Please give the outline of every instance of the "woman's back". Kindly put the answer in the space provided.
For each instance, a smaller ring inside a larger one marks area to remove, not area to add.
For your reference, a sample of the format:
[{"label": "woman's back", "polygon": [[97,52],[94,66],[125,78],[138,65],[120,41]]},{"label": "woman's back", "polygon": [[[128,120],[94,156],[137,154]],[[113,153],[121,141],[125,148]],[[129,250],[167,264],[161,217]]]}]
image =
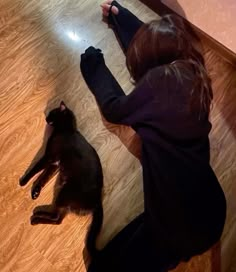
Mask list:
[{"label": "woman's back", "polygon": [[221,235],[225,219],[225,200],[223,192],[209,163],[209,141],[208,137],[211,127],[208,117],[208,112],[201,112],[200,104],[194,108],[189,107],[192,96],[192,89],[196,81],[194,73],[186,69],[189,65],[181,69],[182,76],[180,81],[174,73],[166,73],[166,66],[155,68],[146,75],[142,85],[144,92],[152,92],[153,100],[142,109],[144,117],[137,130],[142,140],[142,160],[144,180],[144,193],[149,197],[144,197],[146,215],[152,227],[154,236],[166,243],[170,243],[172,248],[186,256],[200,253],[208,249]]}]

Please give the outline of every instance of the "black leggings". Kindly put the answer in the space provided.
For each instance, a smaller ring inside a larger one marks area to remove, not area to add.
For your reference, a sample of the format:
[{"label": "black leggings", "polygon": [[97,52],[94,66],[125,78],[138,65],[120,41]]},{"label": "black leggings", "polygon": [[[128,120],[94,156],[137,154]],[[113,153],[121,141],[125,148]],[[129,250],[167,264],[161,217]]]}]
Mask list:
[{"label": "black leggings", "polygon": [[97,258],[93,259],[89,267],[88,272],[150,272],[165,272],[175,267],[179,261],[174,256],[169,254],[166,250],[158,249],[158,246],[154,245],[153,240],[145,226],[143,213],[129,224],[105,246],[105,248],[99,252]]}]

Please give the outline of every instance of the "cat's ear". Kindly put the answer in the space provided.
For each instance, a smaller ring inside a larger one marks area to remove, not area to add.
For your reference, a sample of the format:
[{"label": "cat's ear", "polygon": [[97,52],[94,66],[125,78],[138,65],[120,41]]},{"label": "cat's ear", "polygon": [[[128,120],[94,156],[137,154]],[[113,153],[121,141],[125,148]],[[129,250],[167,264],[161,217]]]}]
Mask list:
[{"label": "cat's ear", "polygon": [[64,102],[62,101],[61,100],[60,107],[60,111],[62,112],[66,110],[66,106]]}]

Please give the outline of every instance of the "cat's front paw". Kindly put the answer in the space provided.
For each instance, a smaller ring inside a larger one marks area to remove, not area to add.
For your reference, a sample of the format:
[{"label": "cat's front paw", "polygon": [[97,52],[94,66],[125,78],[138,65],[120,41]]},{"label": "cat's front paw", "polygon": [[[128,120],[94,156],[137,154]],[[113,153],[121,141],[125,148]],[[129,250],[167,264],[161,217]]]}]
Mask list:
[{"label": "cat's front paw", "polygon": [[22,176],[19,180],[19,185],[22,186],[26,185],[28,181],[25,176]]},{"label": "cat's front paw", "polygon": [[36,185],[32,188],[31,195],[31,196],[33,200],[37,199],[40,194],[41,190],[41,186],[37,185]]}]

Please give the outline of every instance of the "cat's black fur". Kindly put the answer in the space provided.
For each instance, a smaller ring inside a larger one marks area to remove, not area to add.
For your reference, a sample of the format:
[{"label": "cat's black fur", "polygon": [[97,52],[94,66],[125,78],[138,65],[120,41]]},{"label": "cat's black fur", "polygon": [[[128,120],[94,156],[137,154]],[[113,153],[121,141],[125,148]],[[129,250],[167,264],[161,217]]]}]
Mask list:
[{"label": "cat's black fur", "polygon": [[35,199],[39,196],[41,189],[54,174],[59,170],[59,190],[55,197],[54,202],[50,210],[35,210],[31,218],[31,224],[60,224],[69,208],[77,213],[81,210],[91,211],[93,216],[91,225],[87,235],[86,244],[88,250],[91,255],[96,254],[96,240],[101,228],[103,220],[102,193],[103,183],[103,175],[100,160],[95,150],[77,130],[76,123],[76,119],[72,111],[66,107],[63,101],[60,106],[49,113],[46,119],[47,123],[53,127],[53,131],[48,140],[44,156],[36,163],[34,167],[23,176],[20,180],[20,185],[23,186],[37,173],[42,170],[43,171],[37,179],[32,188],[32,198]]}]

